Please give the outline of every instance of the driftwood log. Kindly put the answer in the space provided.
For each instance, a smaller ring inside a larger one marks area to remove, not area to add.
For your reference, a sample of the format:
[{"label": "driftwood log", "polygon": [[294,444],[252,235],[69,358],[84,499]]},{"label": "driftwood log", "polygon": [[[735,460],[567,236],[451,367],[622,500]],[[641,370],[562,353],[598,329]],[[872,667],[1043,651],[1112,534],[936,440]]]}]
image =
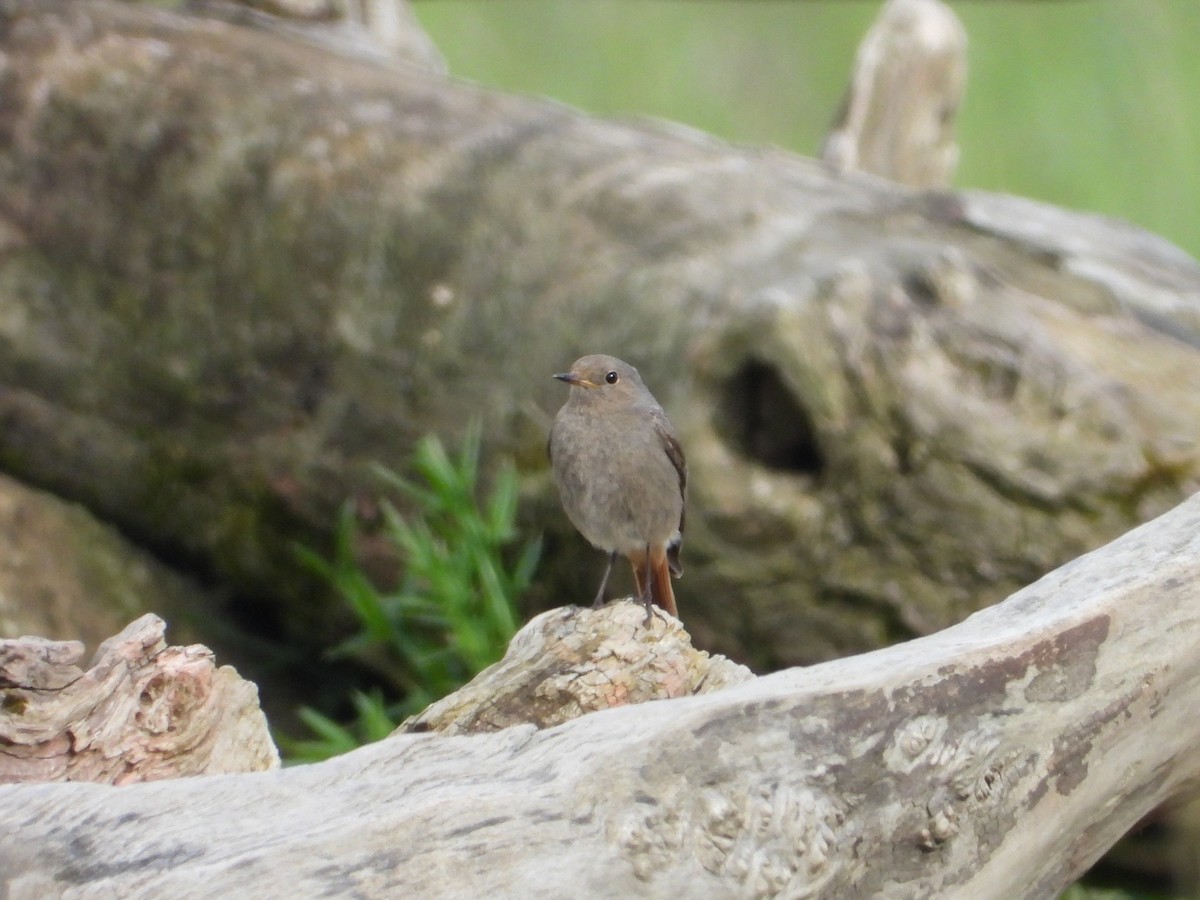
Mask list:
[{"label": "driftwood log", "polygon": [[279,758],[258,703],[257,690],[228,666],[216,667],[212,653],[202,646],[166,646],[164,621],[147,614],[101,645],[86,671],[78,666],[85,648],[79,643],[31,637],[0,641],[0,782],[89,781],[120,785],[189,775],[255,771],[279,766]]},{"label": "driftwood log", "polygon": [[1179,502],[1200,486],[1200,266],[1166,242],[1116,222],[983,192],[923,193],[772,150],[740,149],[665,123],[596,120],[548,101],[500,95],[409,65],[326,50],[288,30],[101,0],[2,0],[0,21],[0,457],[7,472],[79,502],[165,556],[227,580],[293,643],[328,639],[330,606],[297,575],[293,542],[319,544],[347,496],[369,512],[378,489],[369,464],[403,465],[417,437],[433,430],[452,442],[467,420],[483,416],[490,460],[508,454],[523,470],[528,530],[546,530],[541,601],[584,598],[598,560],[563,520],[545,474],[544,432],[562,393],[549,376],[584,351],[607,350],[634,361],[679,428],[693,470],[681,611],[699,645],[766,667],[822,659],[941,628]]},{"label": "driftwood log", "polygon": [[[1149,809],[1200,778],[1200,716],[1200,503],[1200,496],[944,632],[866,655],[763,677],[706,695],[606,710],[543,730],[527,724],[473,736],[401,734],[328,762],[271,772],[130,785],[53,784],[0,786],[0,871],[9,898],[60,896],[125,898],[298,895],[547,898],[573,897],[1010,898],[1052,898]],[[618,645],[639,610],[619,603],[587,617],[592,635],[609,619]],[[532,629],[569,631],[572,613],[536,619]],[[526,635],[525,643],[556,646],[547,636]]]}]

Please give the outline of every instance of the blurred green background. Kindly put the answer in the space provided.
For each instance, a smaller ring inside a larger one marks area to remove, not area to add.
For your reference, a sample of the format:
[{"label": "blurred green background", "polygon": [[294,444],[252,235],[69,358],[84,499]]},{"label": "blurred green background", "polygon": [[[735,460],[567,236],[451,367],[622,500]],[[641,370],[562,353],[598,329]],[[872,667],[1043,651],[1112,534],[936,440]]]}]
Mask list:
[{"label": "blurred green background", "polygon": [[[962,0],[950,4],[966,26],[970,42],[968,89],[958,128],[962,156],[956,185],[1023,195],[1063,206],[1122,217],[1170,239],[1197,257],[1200,249],[1200,0]],[[776,145],[804,155],[815,155],[847,82],[857,44],[882,5],[880,0],[427,0],[413,4],[417,15],[447,59],[452,74],[508,91],[548,96],[595,114],[653,116],[679,121],[739,143]]]}]

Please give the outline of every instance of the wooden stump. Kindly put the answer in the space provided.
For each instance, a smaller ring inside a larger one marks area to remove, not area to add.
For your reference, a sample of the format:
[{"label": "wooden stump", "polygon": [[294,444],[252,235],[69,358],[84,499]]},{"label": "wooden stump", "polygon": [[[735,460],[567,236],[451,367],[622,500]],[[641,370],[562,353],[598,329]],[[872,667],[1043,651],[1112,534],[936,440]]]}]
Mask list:
[{"label": "wooden stump", "polygon": [[51,641],[33,636],[0,642],[0,782],[92,781],[118,785],[191,775],[255,771],[278,767],[279,758],[258,705],[257,687],[243,680],[231,666],[217,667],[211,652],[203,646],[168,647],[164,639],[165,623],[155,615],[145,615],[102,644],[86,670],[78,666],[85,649],[78,641]]}]

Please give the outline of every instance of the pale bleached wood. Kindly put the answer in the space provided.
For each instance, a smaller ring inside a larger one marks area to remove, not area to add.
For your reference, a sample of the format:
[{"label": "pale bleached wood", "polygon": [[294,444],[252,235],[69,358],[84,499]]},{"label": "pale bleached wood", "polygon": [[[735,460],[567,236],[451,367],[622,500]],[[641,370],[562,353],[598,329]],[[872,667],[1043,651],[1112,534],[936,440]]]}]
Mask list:
[{"label": "pale bleached wood", "polygon": [[954,128],[967,80],[967,33],[954,12],[940,0],[888,0],[858,49],[851,78],[836,120],[820,154],[839,171],[864,171],[916,188],[949,188],[959,157]]},{"label": "pale bleached wood", "polygon": [[228,666],[217,668],[212,653],[203,646],[166,646],[164,621],[146,614],[102,644],[87,668],[79,666],[84,654],[83,643],[28,637],[0,641],[0,782],[92,781],[120,785],[189,775],[253,771],[278,767],[279,758],[258,703],[257,689]]},{"label": "pale bleached wood", "polygon": [[539,615],[514,637],[503,659],[479,674],[469,684],[404,722],[396,733],[435,731],[444,734],[477,733],[525,724],[549,727],[590,712],[641,702],[709,693],[753,678],[748,668],[694,648],[680,621],[657,609],[647,621],[644,606],[630,598],[603,609],[558,608]]},{"label": "pale bleached wood", "polygon": [[[324,763],[273,772],[131,785],[23,785],[0,788],[0,867],[9,895],[146,898],[315,896],[797,898],[1051,898],[1152,807],[1200,776],[1200,716],[1200,501],[1200,496],[942,633],[862,656],[759,678],[710,695],[609,709],[543,731],[528,725],[467,737],[400,735]],[[619,604],[598,614],[620,620]]]}]

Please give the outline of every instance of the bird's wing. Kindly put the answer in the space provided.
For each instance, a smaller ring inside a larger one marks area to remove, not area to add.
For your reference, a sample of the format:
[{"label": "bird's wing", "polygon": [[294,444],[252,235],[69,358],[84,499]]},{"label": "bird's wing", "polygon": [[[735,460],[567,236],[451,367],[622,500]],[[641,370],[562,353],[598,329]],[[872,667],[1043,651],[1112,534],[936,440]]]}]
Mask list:
[{"label": "bird's wing", "polygon": [[681,446],[673,431],[662,423],[656,421],[656,429],[664,450],[674,466],[678,474],[681,499],[686,499],[687,470],[686,460]]},{"label": "bird's wing", "polygon": [[670,542],[667,549],[668,563],[672,573],[677,577],[682,574],[682,565],[680,559],[686,516],[687,465],[683,449],[668,421],[655,417],[655,429],[665,452],[678,473],[680,493],[682,504],[677,536]]}]

